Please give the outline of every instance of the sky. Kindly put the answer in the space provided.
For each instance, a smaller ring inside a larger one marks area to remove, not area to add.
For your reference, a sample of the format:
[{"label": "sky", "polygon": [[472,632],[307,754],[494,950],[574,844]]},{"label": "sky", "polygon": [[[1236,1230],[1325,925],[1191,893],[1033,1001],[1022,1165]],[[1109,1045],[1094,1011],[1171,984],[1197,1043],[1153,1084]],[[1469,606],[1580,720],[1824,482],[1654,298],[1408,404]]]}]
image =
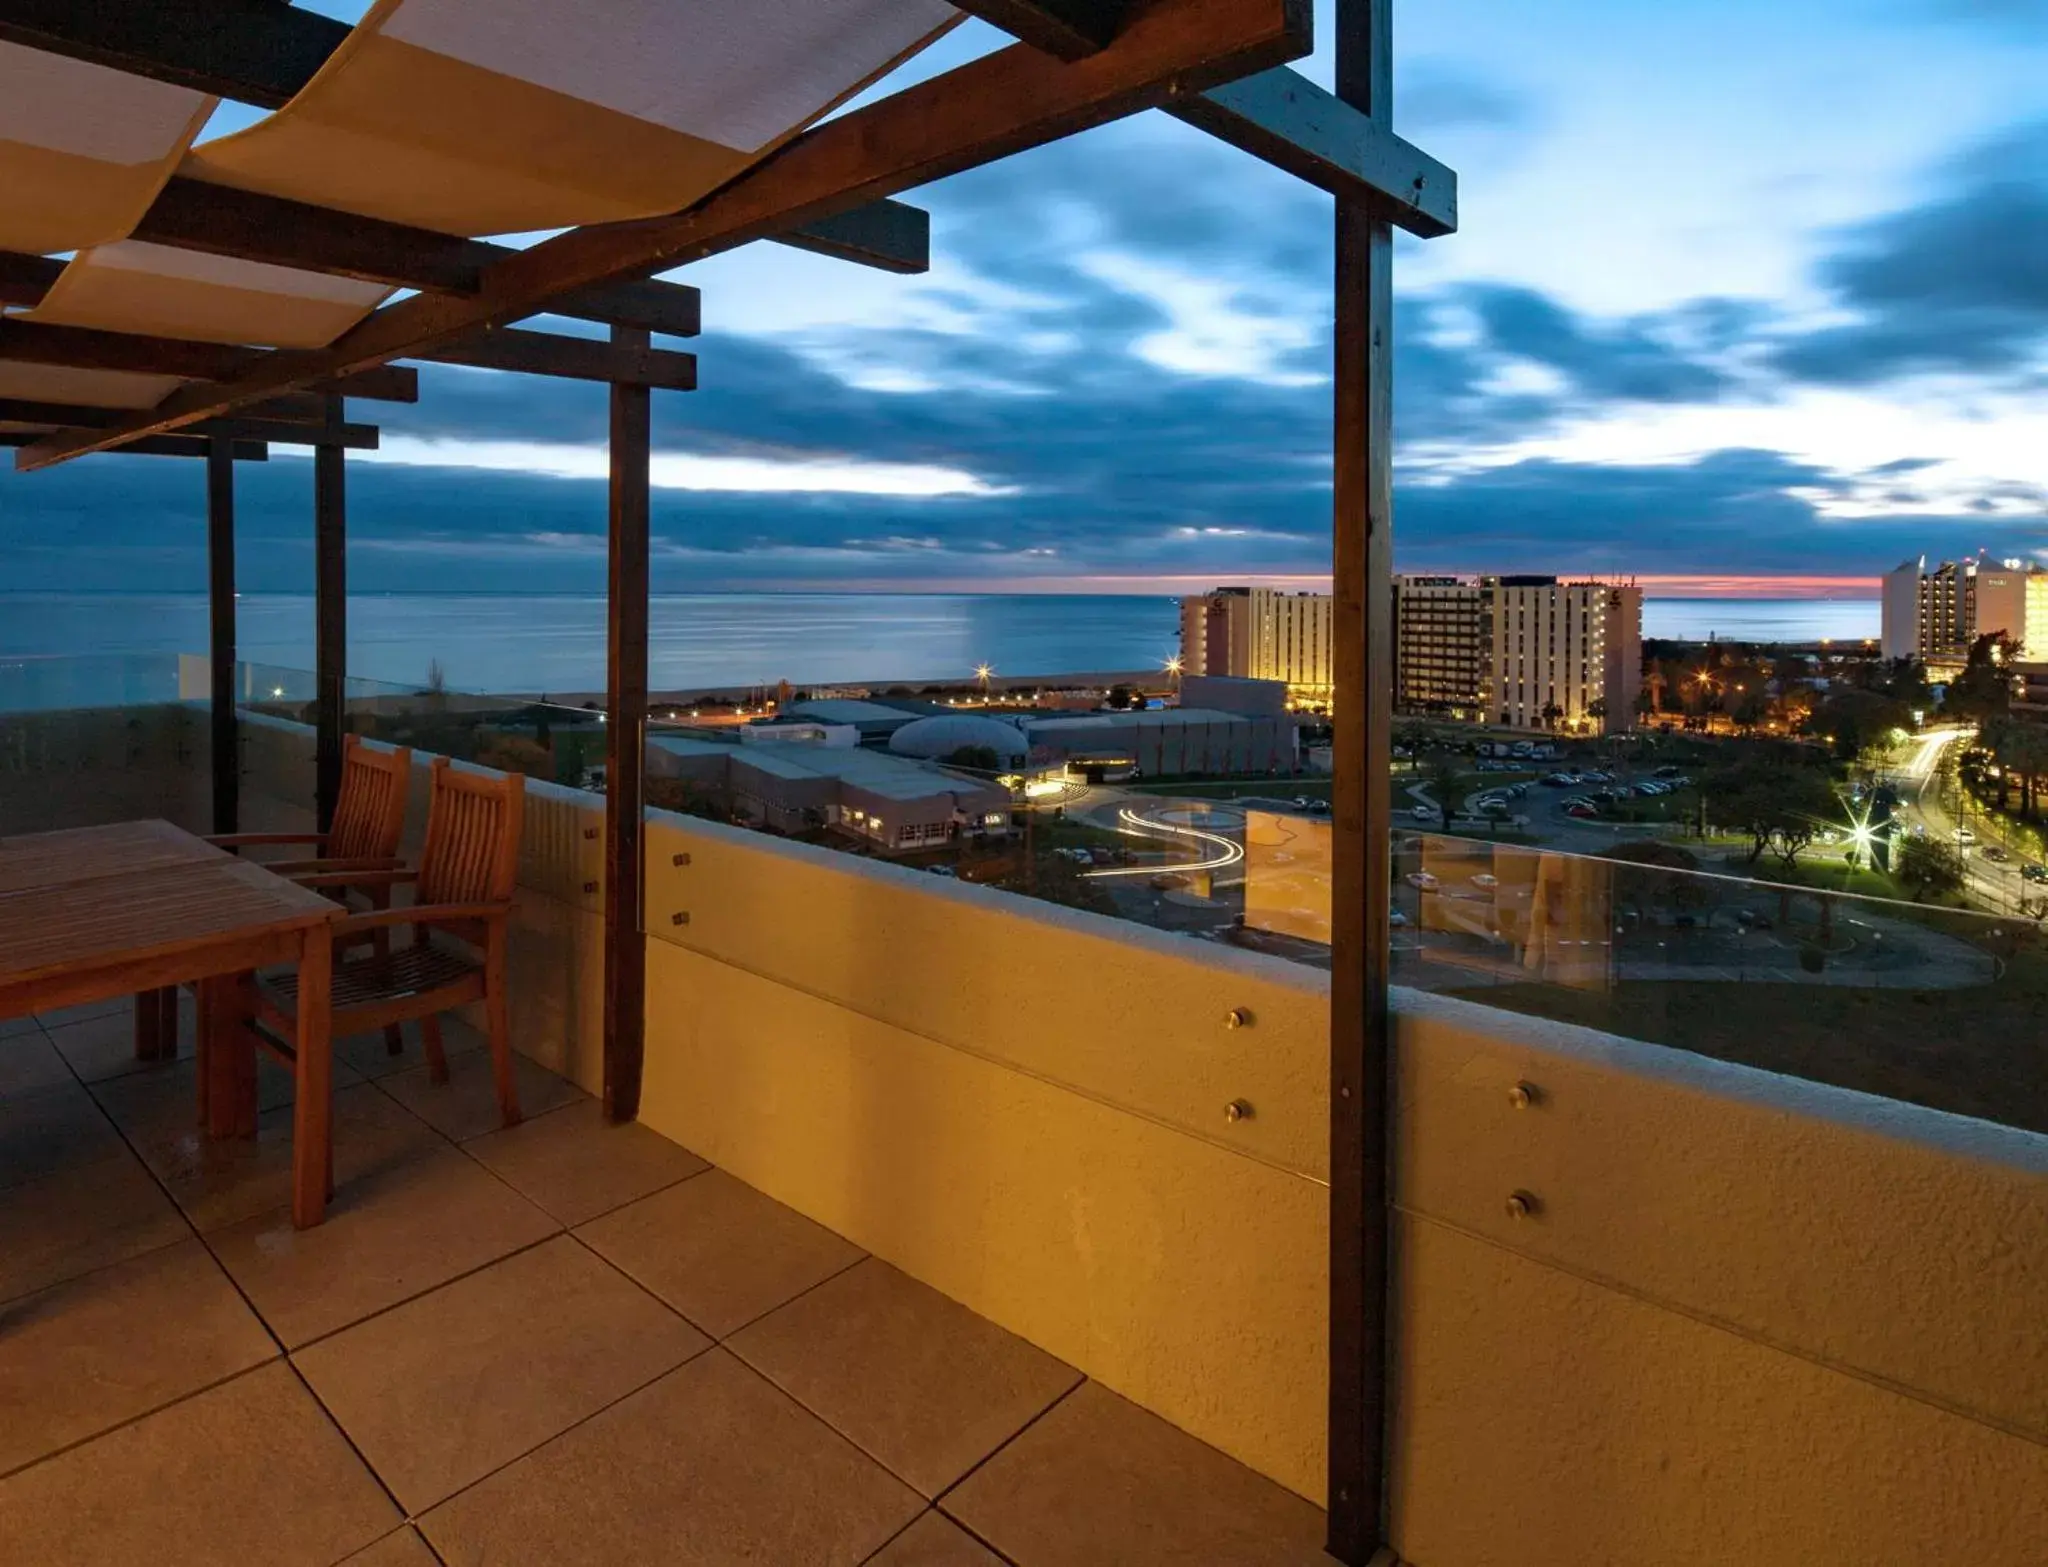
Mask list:
[{"label": "sky", "polygon": [[[1400,570],[1633,574],[1663,593],[1864,594],[1900,558],[1975,553],[2048,560],[2048,0],[1552,0],[1409,0],[1396,8],[1396,129],[1460,173],[1460,233],[1396,243],[1396,558]],[[1186,592],[1229,580],[1319,586],[1329,572],[1330,199],[1160,114],[1147,114],[905,194],[933,213],[933,269],[904,279],[762,243],[669,274],[705,291],[697,393],[655,395],[656,586],[667,591],[781,588]],[[596,590],[603,582],[605,401],[599,387],[427,366],[418,406],[353,405],[384,428],[382,450],[350,458],[351,583],[357,590]],[[0,587],[203,587],[203,479],[197,464],[107,456],[36,475],[0,474]],[[302,590],[310,580],[310,463],[281,452],[241,470],[242,582],[253,590]],[[1004,45],[1001,34],[969,22],[907,69],[906,80]],[[253,118],[227,105],[210,134]],[[1299,67],[1328,85],[1322,51]]]}]

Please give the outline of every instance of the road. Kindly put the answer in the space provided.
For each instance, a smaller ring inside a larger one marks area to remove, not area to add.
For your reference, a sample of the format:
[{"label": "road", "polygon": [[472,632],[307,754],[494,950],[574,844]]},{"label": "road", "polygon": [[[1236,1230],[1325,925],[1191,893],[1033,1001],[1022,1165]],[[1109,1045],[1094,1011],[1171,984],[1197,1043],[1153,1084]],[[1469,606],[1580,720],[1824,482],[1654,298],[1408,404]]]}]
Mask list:
[{"label": "road", "polygon": [[[1943,776],[1951,747],[1974,738],[1976,731],[1970,726],[1926,731],[1904,763],[1891,773],[1890,780],[1901,796],[1900,815],[1909,828],[1922,827],[1930,839],[1954,845],[1960,823],[1944,801]],[[1958,845],[1962,853],[1968,899],[1980,907],[2002,913],[2019,913],[2031,890],[2020,874],[2021,858],[2004,843],[2004,827],[1997,815],[1973,810],[1965,803],[1966,823],[1980,839],[1976,845]],[[1995,844],[2011,856],[2003,862],[1985,856],[1984,849]],[[1959,788],[1955,799],[1966,801]]]}]

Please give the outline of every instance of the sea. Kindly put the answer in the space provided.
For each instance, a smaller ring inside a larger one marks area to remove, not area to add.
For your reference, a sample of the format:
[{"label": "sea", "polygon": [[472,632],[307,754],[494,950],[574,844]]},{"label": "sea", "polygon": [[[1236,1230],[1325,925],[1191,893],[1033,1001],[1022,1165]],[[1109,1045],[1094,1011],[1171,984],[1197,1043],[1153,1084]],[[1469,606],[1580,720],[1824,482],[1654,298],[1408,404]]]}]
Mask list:
[{"label": "sea", "polygon": [[[985,663],[1000,677],[1157,669],[1178,647],[1177,601],[1161,596],[852,593],[658,595],[651,603],[650,684],[656,692],[751,685],[967,680]],[[448,690],[565,694],[601,690],[605,679],[605,606],[601,596],[384,594],[352,596],[349,602],[349,673],[416,688],[437,665]],[[158,656],[205,651],[209,610],[204,594],[0,592],[0,656]],[[1875,600],[1651,598],[1644,604],[1645,636],[1752,641],[1849,641],[1878,635],[1879,607]],[[314,649],[311,596],[248,594],[238,604],[238,652],[244,661],[309,670]]]}]

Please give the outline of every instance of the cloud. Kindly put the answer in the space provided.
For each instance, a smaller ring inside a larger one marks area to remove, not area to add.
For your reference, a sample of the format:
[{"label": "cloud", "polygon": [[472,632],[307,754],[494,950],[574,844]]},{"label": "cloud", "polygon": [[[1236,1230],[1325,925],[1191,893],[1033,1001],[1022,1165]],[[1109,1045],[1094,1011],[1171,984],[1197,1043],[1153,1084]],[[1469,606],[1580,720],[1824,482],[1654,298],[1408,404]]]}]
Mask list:
[{"label": "cloud", "polygon": [[1778,368],[1795,377],[1829,384],[1867,385],[1930,372],[2001,376],[2034,371],[2048,333],[2048,121],[2009,133],[1953,161],[1941,174],[1942,195],[1852,228],[1840,237],[1840,248],[1819,268],[1819,281],[1850,320],[1786,339],[1775,357]]}]

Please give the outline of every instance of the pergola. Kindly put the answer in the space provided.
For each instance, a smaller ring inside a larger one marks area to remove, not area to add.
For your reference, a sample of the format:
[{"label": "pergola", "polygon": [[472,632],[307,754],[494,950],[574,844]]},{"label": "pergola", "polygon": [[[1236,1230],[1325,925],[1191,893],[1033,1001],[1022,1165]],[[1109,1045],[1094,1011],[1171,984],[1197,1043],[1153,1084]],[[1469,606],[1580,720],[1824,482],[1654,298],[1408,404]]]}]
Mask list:
[{"label": "pergola", "polygon": [[[603,382],[610,387],[604,1098],[613,1119],[631,1119],[639,1103],[645,1002],[641,878],[648,625],[650,393],[696,388],[695,356],[651,342],[698,332],[699,293],[656,274],[761,239],[900,273],[927,268],[929,220],[895,193],[1147,108],[1159,108],[1335,195],[1334,510],[1336,716],[1331,1050],[1330,1550],[1362,1564],[1382,1541],[1388,1038],[1392,231],[1440,237],[1456,228],[1456,177],[1391,129],[1391,0],[1335,0],[1337,91],[1329,94],[1286,66],[1311,48],[1310,0],[556,0],[379,0],[355,27],[272,0],[0,0],[0,437],[26,471],[113,449],[204,458],[208,491],[215,827],[236,828],[234,466],[284,442],[313,449],[319,817],[324,827],[339,783],[346,643],[345,452],[376,446],[377,430],[347,417],[344,399],[414,401],[416,360]],[[1018,44],[826,119],[967,15],[1009,31]],[[220,97],[276,111],[245,131],[193,146]],[[543,314],[603,325],[604,340],[515,325]],[[479,236],[564,230],[521,250]]]}]

